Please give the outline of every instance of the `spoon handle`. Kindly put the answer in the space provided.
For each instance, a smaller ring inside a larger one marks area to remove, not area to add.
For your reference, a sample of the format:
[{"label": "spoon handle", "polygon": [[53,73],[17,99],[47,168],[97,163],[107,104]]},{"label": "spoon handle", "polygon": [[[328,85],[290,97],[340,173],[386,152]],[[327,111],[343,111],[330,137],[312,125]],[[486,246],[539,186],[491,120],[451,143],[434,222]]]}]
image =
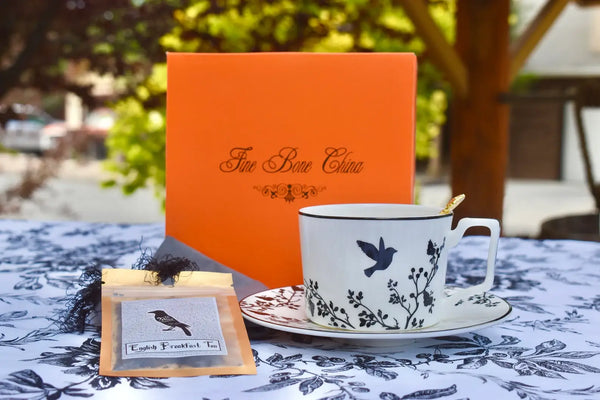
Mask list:
[{"label": "spoon handle", "polygon": [[452,198],[447,204],[440,212],[441,215],[448,214],[454,209],[464,200],[466,196],[463,193]]}]

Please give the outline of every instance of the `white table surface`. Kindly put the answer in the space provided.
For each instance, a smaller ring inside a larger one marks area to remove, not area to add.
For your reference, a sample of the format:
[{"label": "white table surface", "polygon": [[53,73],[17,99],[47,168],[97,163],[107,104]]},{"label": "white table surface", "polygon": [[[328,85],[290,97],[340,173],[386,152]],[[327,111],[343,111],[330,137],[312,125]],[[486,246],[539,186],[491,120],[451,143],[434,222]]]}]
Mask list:
[{"label": "white table surface", "polygon": [[[543,241],[502,238],[498,254],[496,283],[492,292],[508,301],[514,307],[511,316],[500,324],[450,337],[413,339],[400,342],[394,347],[367,347],[324,338],[292,334],[266,329],[253,332],[251,343],[258,369],[258,375],[245,376],[174,378],[163,379],[102,377],[98,375],[100,336],[93,327],[82,334],[61,334],[53,320],[64,306],[65,295],[79,290],[78,279],[83,268],[94,263],[107,267],[129,268],[143,252],[155,250],[163,240],[164,226],[160,224],[142,225],[124,225],[59,222],[50,223],[2,220],[0,227],[0,399],[138,398],[259,399],[576,399],[600,398],[600,243],[568,241]],[[449,268],[452,283],[461,284],[477,279],[471,271],[479,270],[486,252],[486,238],[468,236],[451,252]]]}]

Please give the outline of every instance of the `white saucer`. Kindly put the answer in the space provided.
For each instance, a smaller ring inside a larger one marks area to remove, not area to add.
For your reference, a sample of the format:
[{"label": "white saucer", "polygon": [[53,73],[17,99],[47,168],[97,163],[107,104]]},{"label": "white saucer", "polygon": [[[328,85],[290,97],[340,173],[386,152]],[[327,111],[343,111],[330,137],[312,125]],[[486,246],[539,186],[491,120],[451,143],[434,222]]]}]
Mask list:
[{"label": "white saucer", "polygon": [[450,290],[446,293],[453,297],[450,306],[452,310],[444,320],[433,326],[414,331],[382,332],[357,332],[323,326],[314,323],[308,320],[305,314],[304,295],[304,286],[297,285],[267,290],[248,296],[240,301],[240,305],[243,317],[259,325],[282,331],[307,335],[356,340],[384,340],[413,339],[460,334],[484,328],[499,323],[508,317],[512,310],[512,306],[505,300],[490,293],[485,293],[481,295],[462,297]]}]

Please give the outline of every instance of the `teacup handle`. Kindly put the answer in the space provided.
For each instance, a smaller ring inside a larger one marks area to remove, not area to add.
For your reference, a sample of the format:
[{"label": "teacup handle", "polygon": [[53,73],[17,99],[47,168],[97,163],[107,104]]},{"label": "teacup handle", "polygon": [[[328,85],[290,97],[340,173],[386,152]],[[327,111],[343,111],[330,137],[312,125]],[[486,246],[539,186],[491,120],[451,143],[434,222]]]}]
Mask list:
[{"label": "teacup handle", "polygon": [[480,226],[487,227],[490,231],[490,238],[487,261],[487,269],[484,281],[480,284],[464,288],[455,288],[455,291],[461,295],[480,294],[489,290],[493,287],[495,263],[500,233],[500,226],[498,221],[494,219],[480,218],[462,218],[459,222],[454,230],[451,230],[447,237],[447,243],[450,248],[456,246],[465,233],[468,228],[476,226]]}]

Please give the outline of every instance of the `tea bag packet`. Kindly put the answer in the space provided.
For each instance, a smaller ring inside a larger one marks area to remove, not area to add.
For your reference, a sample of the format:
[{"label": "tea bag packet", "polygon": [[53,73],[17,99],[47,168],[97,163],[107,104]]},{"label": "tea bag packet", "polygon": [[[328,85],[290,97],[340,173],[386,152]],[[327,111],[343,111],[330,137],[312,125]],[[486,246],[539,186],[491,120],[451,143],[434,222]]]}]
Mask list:
[{"label": "tea bag packet", "polygon": [[231,274],[200,271],[183,271],[169,284],[158,283],[154,272],[142,270],[104,269],[102,273],[102,335],[100,361],[100,374],[112,376],[159,377],[210,375],[256,374],[256,368],[233,286]]}]

